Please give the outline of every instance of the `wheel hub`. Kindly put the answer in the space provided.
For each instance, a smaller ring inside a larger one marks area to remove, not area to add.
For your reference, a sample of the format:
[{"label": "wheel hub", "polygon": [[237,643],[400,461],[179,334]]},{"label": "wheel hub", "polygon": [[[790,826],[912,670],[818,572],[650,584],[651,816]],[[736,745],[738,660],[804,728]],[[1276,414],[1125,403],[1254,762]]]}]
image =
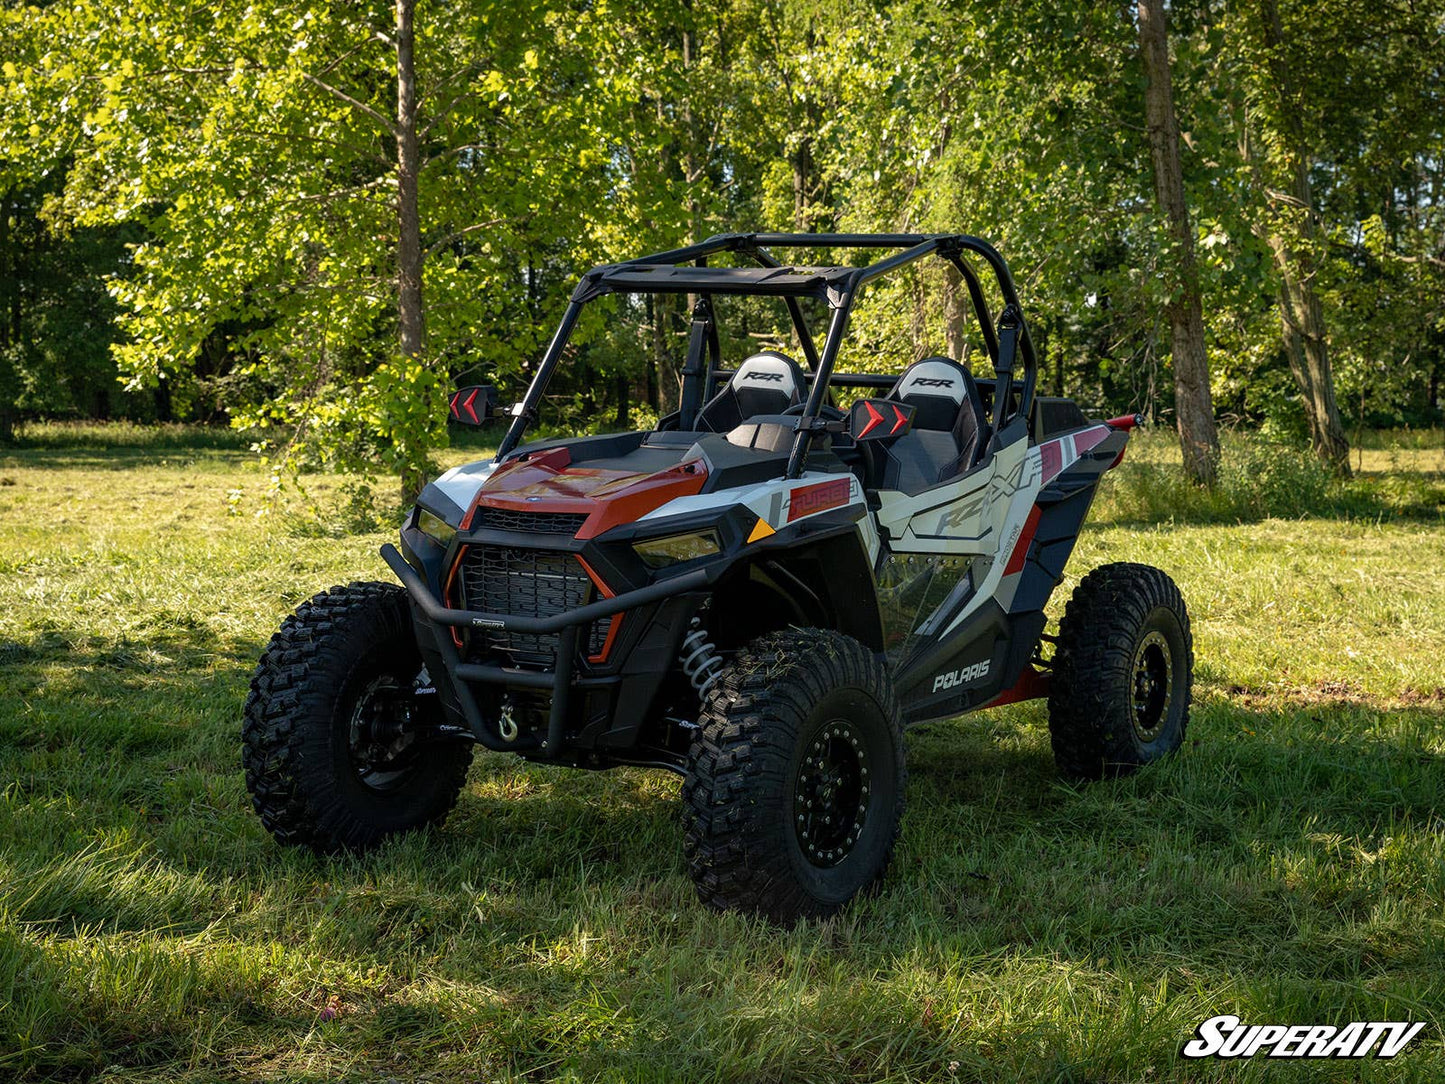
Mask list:
[{"label": "wheel hub", "polygon": [[812,865],[824,868],[836,866],[846,858],[858,841],[865,823],[870,793],[869,764],[866,745],[857,729],[847,720],[833,720],[821,728],[804,751],[796,779],[794,809],[796,835],[804,855]]},{"label": "wheel hub", "polygon": [[351,714],[349,750],[352,764],[363,783],[374,789],[383,790],[392,788],[405,776],[414,762],[417,733],[416,689],[414,683],[405,685],[393,675],[384,674],[372,679],[361,691]]},{"label": "wheel hub", "polygon": [[1134,654],[1130,703],[1131,722],[1139,739],[1145,742],[1153,741],[1162,730],[1167,716],[1172,694],[1172,665],[1168,641],[1162,633],[1152,629],[1142,639]]}]

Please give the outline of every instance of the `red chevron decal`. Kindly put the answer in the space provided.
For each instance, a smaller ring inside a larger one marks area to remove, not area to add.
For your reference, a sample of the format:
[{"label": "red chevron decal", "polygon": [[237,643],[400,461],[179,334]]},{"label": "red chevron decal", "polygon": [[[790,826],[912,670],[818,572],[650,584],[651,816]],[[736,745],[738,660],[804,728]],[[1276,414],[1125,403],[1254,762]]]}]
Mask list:
[{"label": "red chevron decal", "polygon": [[883,421],[883,415],[875,409],[871,402],[865,400],[863,405],[870,416],[868,423],[859,434],[859,438],[865,436]]}]

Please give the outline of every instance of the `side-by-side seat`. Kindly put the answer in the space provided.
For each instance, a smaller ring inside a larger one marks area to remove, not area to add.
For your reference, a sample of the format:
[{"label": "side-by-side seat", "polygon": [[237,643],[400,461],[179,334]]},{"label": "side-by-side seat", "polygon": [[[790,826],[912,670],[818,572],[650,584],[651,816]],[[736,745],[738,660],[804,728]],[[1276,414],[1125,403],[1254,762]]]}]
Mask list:
[{"label": "side-by-side seat", "polygon": [[877,487],[915,493],[971,469],[983,458],[991,431],[978,389],[966,366],[945,357],[930,357],[908,366],[887,396],[915,407],[912,431],[895,441],[878,444],[872,472]]},{"label": "side-by-side seat", "polygon": [[794,360],[778,352],[766,351],[754,355],[743,361],[725,386],[699,410],[696,427],[700,431],[726,433],[753,416],[780,414],[802,402],[806,389],[804,372]]}]

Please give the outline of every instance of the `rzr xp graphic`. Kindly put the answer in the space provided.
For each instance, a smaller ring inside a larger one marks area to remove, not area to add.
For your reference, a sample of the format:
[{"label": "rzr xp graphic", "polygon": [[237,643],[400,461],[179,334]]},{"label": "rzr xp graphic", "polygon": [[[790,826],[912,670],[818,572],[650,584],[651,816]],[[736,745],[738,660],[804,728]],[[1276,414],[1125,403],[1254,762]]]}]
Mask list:
[{"label": "rzr xp graphic", "polygon": [[[1043,610],[1062,573],[1102,474],[1120,461],[1135,417],[1091,423],[1071,400],[1037,396],[1035,352],[1007,265],[991,245],[968,235],[729,234],[673,251],[594,269],[584,275],[493,460],[453,469],[426,488],[385,558],[403,586],[359,582],[315,596],[284,622],[259,663],[245,711],[244,766],[256,809],[276,838],[325,850],[361,848],[446,815],[462,787],[473,745],[582,769],[641,764],[681,773],[687,865],[706,904],[757,911],[782,921],[831,913],[882,876],[894,845],[904,804],[904,726],[1046,695],[1056,763],[1071,778],[1126,771],[1177,749],[1189,714],[1192,652],[1187,610],[1169,577],[1146,565],[1108,564],[1082,579],[1052,637]],[[679,408],[650,431],[522,443],[585,304],[606,295],[687,294],[695,298]],[[927,357],[896,375],[835,371],[855,301],[867,283],[927,256],[948,260],[962,276],[995,377],[981,380],[955,358]],[[713,301],[731,294],[778,299],[787,309],[806,368],[782,352],[723,358]],[[788,266],[771,254],[781,248],[896,250],[868,266]],[[489,389],[462,389],[450,406],[460,421],[492,414]],[[821,352],[803,316],[808,299],[830,314]],[[1004,303],[994,319],[973,257],[984,263]],[[840,410],[834,393],[862,395]],[[708,266],[722,253],[741,266]]]}]

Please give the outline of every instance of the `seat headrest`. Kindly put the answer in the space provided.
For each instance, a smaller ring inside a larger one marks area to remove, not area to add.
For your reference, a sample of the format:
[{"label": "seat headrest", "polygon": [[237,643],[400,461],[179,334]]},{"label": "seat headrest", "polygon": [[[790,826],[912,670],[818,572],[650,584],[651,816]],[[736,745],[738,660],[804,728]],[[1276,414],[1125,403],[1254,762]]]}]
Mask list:
[{"label": "seat headrest", "polygon": [[729,383],[735,391],[757,390],[781,393],[789,398],[790,403],[800,401],[803,395],[804,381],[802,370],[796,362],[781,353],[770,351],[764,351],[750,356],[739,365]]},{"label": "seat headrest", "polygon": [[794,361],[781,353],[766,351],[750,356],[740,364],[726,385],[700,409],[697,420],[697,429],[714,432],[727,432],[750,417],[767,414],[780,414],[803,400],[806,386],[803,371]]},{"label": "seat headrest", "polygon": [[967,396],[968,383],[973,379],[966,369],[959,363],[945,357],[932,357],[914,363],[905,370],[893,390],[892,397],[904,399],[912,395],[924,395],[950,398],[955,404],[962,404]]},{"label": "seat headrest", "polygon": [[915,362],[906,369],[890,393],[890,397],[912,404],[916,409],[914,429],[951,430],[958,418],[960,409],[977,395],[971,374],[962,364],[944,357],[932,357]]}]

